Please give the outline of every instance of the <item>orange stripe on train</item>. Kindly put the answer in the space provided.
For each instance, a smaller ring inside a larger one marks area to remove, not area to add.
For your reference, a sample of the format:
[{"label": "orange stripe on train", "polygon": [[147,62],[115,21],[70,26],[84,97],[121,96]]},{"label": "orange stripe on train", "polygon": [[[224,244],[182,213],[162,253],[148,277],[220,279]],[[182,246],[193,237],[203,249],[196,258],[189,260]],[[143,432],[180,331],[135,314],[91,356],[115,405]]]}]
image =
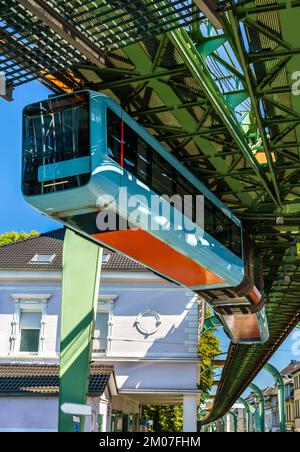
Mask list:
[{"label": "orange stripe on train", "polygon": [[120,230],[118,231],[93,234],[94,237],[103,243],[127,255],[160,273],[188,287],[203,285],[223,284],[224,280],[199,265],[191,259],[183,255],[150,234],[146,231],[138,229],[132,230]]},{"label": "orange stripe on train", "polygon": [[256,287],[253,288],[253,289],[248,295],[256,305],[261,301],[262,295]]}]

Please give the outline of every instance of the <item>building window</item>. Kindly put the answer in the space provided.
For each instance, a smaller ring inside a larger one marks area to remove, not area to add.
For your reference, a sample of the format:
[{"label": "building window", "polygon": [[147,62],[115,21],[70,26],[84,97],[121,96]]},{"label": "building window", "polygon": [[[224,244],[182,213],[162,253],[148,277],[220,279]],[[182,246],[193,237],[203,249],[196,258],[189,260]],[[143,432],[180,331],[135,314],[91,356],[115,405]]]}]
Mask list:
[{"label": "building window", "polygon": [[93,345],[93,352],[97,354],[109,354],[111,350],[111,342],[113,319],[113,304],[117,297],[117,295],[100,295],[97,310],[97,315],[96,319],[94,332],[93,337],[94,338]]},{"label": "building window", "polygon": [[110,258],[110,254],[108,253],[103,253],[102,256],[102,263],[108,263],[108,262]]},{"label": "building window", "polygon": [[14,312],[11,324],[10,347],[9,354],[13,355],[20,352],[25,353],[44,353],[46,317],[48,302],[51,297],[51,294],[11,294],[14,301]]},{"label": "building window", "polygon": [[31,312],[21,311],[20,322],[20,352],[27,352],[38,353],[39,349],[42,314],[41,312]]},{"label": "building window", "polygon": [[54,259],[56,255],[54,254],[37,254],[33,256],[33,257],[30,261],[30,263],[35,264],[47,264],[51,263]]},{"label": "building window", "polygon": [[296,418],[300,418],[300,400],[297,400],[295,403],[296,412],[295,415]]},{"label": "building window", "polygon": [[300,375],[297,375],[295,378],[295,389],[299,389],[300,385]]},{"label": "building window", "polygon": [[105,353],[107,349],[108,328],[109,318],[109,312],[98,312],[97,315],[94,333],[94,351],[100,353]]}]

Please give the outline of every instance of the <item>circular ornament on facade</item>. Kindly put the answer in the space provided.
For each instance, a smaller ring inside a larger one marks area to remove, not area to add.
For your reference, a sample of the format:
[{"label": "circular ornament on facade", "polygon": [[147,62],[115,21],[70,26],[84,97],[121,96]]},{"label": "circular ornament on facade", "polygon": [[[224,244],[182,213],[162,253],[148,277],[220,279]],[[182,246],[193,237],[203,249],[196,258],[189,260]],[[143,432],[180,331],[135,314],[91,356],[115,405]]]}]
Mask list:
[{"label": "circular ornament on facade", "polygon": [[140,333],[146,336],[152,335],[153,334],[158,331],[159,328],[161,324],[162,323],[159,315],[156,311],[148,309],[139,314],[136,319],[135,324]]}]

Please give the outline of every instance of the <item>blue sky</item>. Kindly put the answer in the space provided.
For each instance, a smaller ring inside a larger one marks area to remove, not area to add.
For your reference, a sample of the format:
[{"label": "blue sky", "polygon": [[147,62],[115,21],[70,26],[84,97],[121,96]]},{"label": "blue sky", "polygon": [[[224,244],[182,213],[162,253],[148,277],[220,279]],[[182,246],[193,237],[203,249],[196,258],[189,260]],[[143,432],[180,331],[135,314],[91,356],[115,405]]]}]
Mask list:
[{"label": "blue sky", "polygon": [[[21,139],[22,117],[22,110],[25,105],[46,98],[50,92],[42,85],[37,82],[32,83],[18,87],[14,92],[14,102],[8,102],[0,98],[0,151],[2,158],[2,165],[0,165],[0,191],[2,195],[3,207],[0,212],[0,233],[14,230],[19,231],[23,230],[25,231],[36,230],[40,232],[44,232],[59,227],[59,223],[49,219],[33,209],[23,199],[20,187],[21,173]],[[296,355],[292,353],[292,349],[293,341],[290,335],[274,356],[270,361],[280,369],[284,368],[292,359],[296,359],[300,360],[300,354]],[[261,387],[263,387],[273,384],[272,378],[265,372],[261,372],[254,381]],[[221,346],[223,352],[228,348],[228,340],[225,334],[219,330],[218,335],[222,342]],[[220,373],[219,369],[216,374]]]},{"label": "blue sky", "polygon": [[2,157],[2,163],[0,166],[0,191],[2,199],[2,208],[0,212],[0,233],[14,230],[19,231],[23,230],[26,231],[35,230],[42,232],[56,228],[59,224],[43,216],[28,205],[23,199],[20,186],[21,174],[21,141],[22,119],[22,110],[24,106],[31,103],[48,97],[49,91],[44,86],[37,82],[33,82],[19,87],[14,91],[14,101],[10,103],[0,97],[0,154]]}]

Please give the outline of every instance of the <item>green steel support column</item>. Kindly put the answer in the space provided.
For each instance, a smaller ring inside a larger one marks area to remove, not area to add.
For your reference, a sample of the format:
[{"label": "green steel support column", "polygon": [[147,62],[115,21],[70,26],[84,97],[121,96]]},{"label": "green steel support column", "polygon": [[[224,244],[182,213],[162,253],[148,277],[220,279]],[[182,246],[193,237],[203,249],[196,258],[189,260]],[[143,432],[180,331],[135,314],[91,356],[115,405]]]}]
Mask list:
[{"label": "green steel support column", "polygon": [[[60,364],[59,387],[59,407],[66,403],[86,404],[88,391],[92,341],[97,305],[99,289],[102,249],[97,245],[81,237],[67,228],[64,242],[63,255],[63,271],[62,294],[61,322]],[[74,431],[72,415],[65,415],[59,408],[59,432],[66,432]],[[84,419],[81,419],[80,432],[84,427]]]},{"label": "green steel support column", "polygon": [[264,397],[263,393],[258,386],[252,383],[248,386],[257,394],[259,401],[259,414],[260,420],[261,432],[264,432],[265,430],[265,408]]},{"label": "green steel support column", "polygon": [[225,432],[226,430],[226,418],[224,415],[221,419],[220,417],[220,421],[222,426],[222,432]]},{"label": "green steel support column", "polygon": [[199,53],[204,59],[209,55],[211,54],[220,47],[228,41],[227,37],[223,35],[217,35],[212,37],[203,39],[202,37],[202,40],[196,47]]},{"label": "green steel support column", "polygon": [[203,328],[201,332],[201,336],[202,335],[209,330],[216,327],[221,326],[222,326],[222,324],[219,318],[215,315],[208,317],[205,320]]},{"label": "green steel support column", "polygon": [[285,392],[284,383],[282,377],[280,373],[274,366],[269,363],[267,363],[264,367],[264,369],[272,375],[277,385],[278,395],[278,403],[279,415],[280,429],[281,433],[286,431],[285,422]]},{"label": "green steel support column", "polygon": [[233,420],[234,428],[234,432],[237,432],[238,424],[237,415],[232,411],[227,412],[232,416]]},{"label": "green steel support column", "polygon": [[240,397],[238,400],[241,404],[242,403],[245,409],[246,413],[246,432],[250,432],[250,407],[247,401],[244,399]]}]

